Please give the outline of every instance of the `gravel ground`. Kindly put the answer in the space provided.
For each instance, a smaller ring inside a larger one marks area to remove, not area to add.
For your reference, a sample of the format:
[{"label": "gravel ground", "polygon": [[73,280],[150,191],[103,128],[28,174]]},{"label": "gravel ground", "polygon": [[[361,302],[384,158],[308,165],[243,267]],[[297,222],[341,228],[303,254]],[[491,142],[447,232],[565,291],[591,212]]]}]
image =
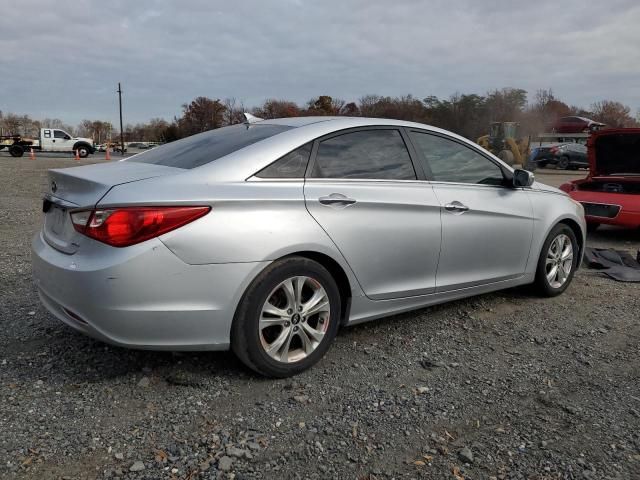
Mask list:
[{"label": "gravel ground", "polygon": [[[542,300],[521,289],[472,298],[343,330],[327,356],[312,370],[290,380],[265,380],[247,372],[230,353],[178,354],[132,351],[111,347],[79,335],[52,317],[39,305],[30,276],[29,243],[41,220],[40,194],[46,188],[46,169],[77,164],[68,158],[13,159],[0,154],[0,286],[0,478],[242,478],[379,479],[404,478],[465,479],[640,479],[639,285],[618,283],[583,269],[563,296]],[[635,252],[640,245],[640,233],[603,228],[588,244],[613,246]],[[558,184],[568,176],[555,173],[536,172],[539,178]]]}]

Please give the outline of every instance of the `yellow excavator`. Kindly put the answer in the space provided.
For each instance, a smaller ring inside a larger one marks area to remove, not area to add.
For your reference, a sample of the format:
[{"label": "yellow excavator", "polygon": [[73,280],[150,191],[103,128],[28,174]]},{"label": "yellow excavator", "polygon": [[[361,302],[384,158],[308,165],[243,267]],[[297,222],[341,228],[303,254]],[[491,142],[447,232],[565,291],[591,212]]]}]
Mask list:
[{"label": "yellow excavator", "polygon": [[530,146],[530,137],[517,138],[518,122],[491,122],[490,127],[489,134],[478,138],[477,143],[482,147],[494,154],[509,165],[519,165],[523,168],[526,168],[528,161]]}]

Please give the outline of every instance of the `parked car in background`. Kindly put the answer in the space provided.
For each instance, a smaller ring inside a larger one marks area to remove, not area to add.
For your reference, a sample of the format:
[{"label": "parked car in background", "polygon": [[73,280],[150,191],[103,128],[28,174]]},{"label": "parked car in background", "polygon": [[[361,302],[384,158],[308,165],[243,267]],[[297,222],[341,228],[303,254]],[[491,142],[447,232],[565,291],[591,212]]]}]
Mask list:
[{"label": "parked car in background", "polygon": [[596,132],[589,138],[588,147],[589,173],[585,179],[576,180],[563,184],[560,188],[584,206],[586,219],[589,229],[593,230],[601,224],[615,225],[632,228],[640,227],[640,128],[613,129]]},{"label": "parked car in background", "polygon": [[551,149],[558,145],[556,144],[546,144],[544,145],[530,146],[529,164],[534,163],[536,167],[543,168],[553,160],[554,160],[554,156],[551,152]]},{"label": "parked car in background", "polygon": [[309,368],[327,352],[340,327],[516,285],[532,284],[544,296],[560,295],[568,286],[581,261],[585,239],[584,208],[557,189],[535,182],[530,171],[515,170],[476,144],[453,133],[422,124],[377,118],[309,117],[263,120],[247,115],[246,123],[207,131],[116,162],[49,171],[49,190],[43,203],[44,227],[33,238],[33,272],[42,303],[58,318],[80,332],[117,345],[150,349],[187,350],[232,350],[250,368],[266,376],[287,377]]},{"label": "parked car in background", "polygon": [[124,150],[121,146],[121,144],[113,144],[111,147],[112,151],[115,152],[122,153],[126,153],[127,151],[127,147],[125,144]]},{"label": "parked car in background", "polygon": [[553,164],[559,169],[565,170],[570,169],[587,168],[589,165],[587,155],[587,149],[586,145],[575,143],[566,143],[555,146],[550,149],[551,159],[548,163]]},{"label": "parked car in background", "polygon": [[559,169],[575,169],[588,167],[587,152],[587,148],[584,144],[570,142],[570,143],[551,144],[540,146],[535,146],[531,148],[530,160],[536,163],[537,167],[544,168],[549,165],[553,165]]},{"label": "parked car in background", "polygon": [[551,127],[552,132],[563,133],[588,133],[592,131],[595,131],[605,126],[605,124],[583,117],[575,116],[569,116],[558,119]]}]

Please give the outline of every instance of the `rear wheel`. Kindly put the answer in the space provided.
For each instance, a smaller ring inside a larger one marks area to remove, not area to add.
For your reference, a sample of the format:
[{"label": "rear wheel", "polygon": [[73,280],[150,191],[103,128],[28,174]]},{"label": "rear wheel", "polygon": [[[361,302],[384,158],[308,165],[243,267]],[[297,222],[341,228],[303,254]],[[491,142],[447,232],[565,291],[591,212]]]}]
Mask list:
[{"label": "rear wheel", "polygon": [[569,157],[565,156],[561,156],[557,164],[557,168],[559,169],[566,170],[569,166]]},{"label": "rear wheel", "polygon": [[558,224],[552,229],[544,243],[538,262],[535,281],[534,283],[540,293],[545,296],[556,296],[563,292],[571,282],[576,269],[579,255],[579,250],[577,240],[573,231],[570,227],[565,224]]},{"label": "rear wheel", "polygon": [[326,353],[338,331],[341,308],[339,292],[335,282],[330,273],[318,263],[302,257],[289,257],[276,262],[263,271],[247,289],[234,318],[231,335],[231,348],[245,365],[263,375],[282,378],[297,374],[312,366]]},{"label": "rear wheel", "polygon": [[11,145],[9,148],[9,152],[12,157],[22,157],[24,153],[24,149],[22,146],[18,145]]}]

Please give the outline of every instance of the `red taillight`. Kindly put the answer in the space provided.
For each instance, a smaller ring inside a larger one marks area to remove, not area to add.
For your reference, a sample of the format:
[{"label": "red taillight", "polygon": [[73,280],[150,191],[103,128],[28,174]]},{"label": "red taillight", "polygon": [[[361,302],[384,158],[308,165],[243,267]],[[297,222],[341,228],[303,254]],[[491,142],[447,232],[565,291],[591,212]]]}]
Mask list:
[{"label": "red taillight", "polygon": [[550,149],[550,153],[554,154],[558,153],[559,149],[557,147],[553,147],[551,148]]},{"label": "red taillight", "polygon": [[124,247],[139,243],[158,236],[185,225],[201,217],[210,211],[211,207],[207,206],[169,206],[165,207],[127,207],[108,209],[101,209],[73,212],[71,216],[74,227],[77,231],[87,236],[115,247]]}]

